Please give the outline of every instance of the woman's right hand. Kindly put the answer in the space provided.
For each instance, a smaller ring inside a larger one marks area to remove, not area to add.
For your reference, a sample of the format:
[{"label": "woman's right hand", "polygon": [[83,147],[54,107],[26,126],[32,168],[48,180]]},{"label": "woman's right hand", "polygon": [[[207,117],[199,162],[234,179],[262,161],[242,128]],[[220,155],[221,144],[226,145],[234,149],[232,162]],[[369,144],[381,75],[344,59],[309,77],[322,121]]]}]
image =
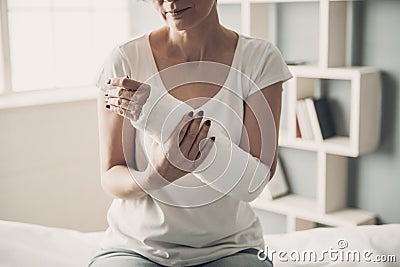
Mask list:
[{"label": "woman's right hand", "polygon": [[165,143],[160,144],[154,140],[152,144],[149,157],[152,168],[149,169],[148,183],[151,188],[155,189],[160,187],[160,181],[156,181],[156,179],[162,178],[170,183],[193,171],[202,163],[209,153],[213,145],[215,137],[206,138],[212,122],[208,120],[201,124],[203,117],[203,112],[199,111],[193,118],[193,111],[185,114],[171,135]]},{"label": "woman's right hand", "polygon": [[137,121],[142,111],[144,105],[149,97],[150,93],[150,85],[136,81],[127,77],[118,77],[109,80],[108,83],[111,87],[117,87],[109,90],[105,95],[106,107],[113,112],[130,120]]}]

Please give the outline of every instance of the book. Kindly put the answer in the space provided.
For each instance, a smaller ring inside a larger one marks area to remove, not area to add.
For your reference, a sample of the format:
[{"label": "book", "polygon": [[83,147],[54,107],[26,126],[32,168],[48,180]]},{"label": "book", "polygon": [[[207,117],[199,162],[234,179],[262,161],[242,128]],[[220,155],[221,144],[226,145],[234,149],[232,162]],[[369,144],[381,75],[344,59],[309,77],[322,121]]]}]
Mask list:
[{"label": "book", "polygon": [[307,111],[308,116],[310,121],[310,123],[314,138],[317,141],[323,141],[323,138],[321,128],[319,123],[317,114],[316,109],[314,104],[314,100],[310,98],[308,98],[304,100]]},{"label": "book", "polygon": [[303,139],[312,140],[314,139],[313,133],[311,128],[311,124],[307,110],[305,104],[305,100],[301,99],[297,101],[296,112],[298,118],[300,131],[301,135]]},{"label": "book", "polygon": [[302,138],[301,133],[298,120],[298,116],[296,114],[296,136],[297,138],[301,138],[301,136]]},{"label": "book", "polygon": [[327,139],[328,138],[336,135],[336,134],[333,117],[329,102],[326,98],[320,98],[322,99],[314,100],[314,104],[318,119],[323,139]]}]

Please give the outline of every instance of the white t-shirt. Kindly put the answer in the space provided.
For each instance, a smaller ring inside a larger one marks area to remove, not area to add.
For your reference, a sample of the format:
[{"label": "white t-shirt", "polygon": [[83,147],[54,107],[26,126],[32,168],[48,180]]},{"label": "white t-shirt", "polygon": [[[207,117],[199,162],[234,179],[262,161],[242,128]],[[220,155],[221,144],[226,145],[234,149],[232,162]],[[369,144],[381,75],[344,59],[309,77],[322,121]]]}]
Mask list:
[{"label": "white t-shirt", "polygon": [[[114,199],[107,215],[109,226],[101,243],[102,249],[121,248],[133,250],[162,265],[175,266],[200,264],[230,255],[247,248],[264,249],[263,233],[259,220],[248,203],[226,195],[206,205],[178,207],[147,195],[133,200]],[[221,90],[209,101],[193,111],[203,110],[207,116],[217,119],[225,128],[234,144],[239,144],[242,131],[242,124],[236,122],[243,119],[243,100],[256,91],[280,81],[286,81],[292,76],[278,49],[267,41],[240,34],[231,67],[244,75],[229,74],[224,86],[231,90]],[[150,45],[148,32],[117,46],[106,61],[97,81],[97,87],[105,89],[107,80],[112,77],[120,77],[128,75],[133,79],[151,84],[151,91],[162,93],[164,89],[160,79],[148,79],[157,76],[158,71]],[[148,166],[144,139],[148,137],[141,130],[137,130],[134,144],[136,169],[143,170]],[[182,186],[194,187],[204,185],[193,174],[188,174],[174,182]],[[187,196],[187,203],[191,203],[191,198],[201,197],[194,193]],[[166,189],[164,194],[173,199],[173,195]],[[255,83],[250,86],[248,79]]]}]

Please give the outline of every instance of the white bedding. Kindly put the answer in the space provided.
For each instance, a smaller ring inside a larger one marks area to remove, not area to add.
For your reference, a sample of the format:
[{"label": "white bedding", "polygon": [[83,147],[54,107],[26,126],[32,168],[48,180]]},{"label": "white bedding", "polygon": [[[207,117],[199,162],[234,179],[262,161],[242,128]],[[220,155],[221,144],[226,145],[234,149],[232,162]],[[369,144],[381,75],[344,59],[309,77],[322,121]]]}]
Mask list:
[{"label": "white bedding", "polygon": [[[388,224],[390,225],[349,227],[341,228],[320,228],[287,234],[265,235],[268,251],[281,251],[281,258],[289,261],[282,262],[276,253],[273,258],[275,266],[400,266],[400,224]],[[88,261],[98,250],[98,244],[103,232],[83,233],[76,231],[58,228],[54,228],[24,223],[5,221],[0,221],[0,267],[48,267],[82,267],[87,266]],[[313,263],[307,262],[294,262],[290,260],[289,254],[295,257],[297,252],[292,251],[297,250],[300,254],[305,250],[315,250],[316,255],[322,255],[322,251],[331,249],[340,251],[357,250],[362,252],[367,250],[371,251],[370,258],[380,255],[392,255],[396,257],[397,263],[372,263],[366,264],[361,257],[361,262],[353,262],[333,261],[326,257],[326,262]],[[339,244],[344,245],[348,244],[347,248],[339,249],[338,240],[344,240]]]}]

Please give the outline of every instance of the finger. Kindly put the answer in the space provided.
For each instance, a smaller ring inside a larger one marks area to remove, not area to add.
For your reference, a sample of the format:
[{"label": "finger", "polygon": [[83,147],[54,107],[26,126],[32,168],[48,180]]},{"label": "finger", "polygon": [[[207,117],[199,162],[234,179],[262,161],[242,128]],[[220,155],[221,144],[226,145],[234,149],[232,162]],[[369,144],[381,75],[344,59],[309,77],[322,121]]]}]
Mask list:
[{"label": "finger", "polygon": [[191,112],[186,113],[182,118],[181,120],[175,128],[172,134],[171,135],[172,140],[176,145],[177,146],[179,145],[185,134],[189,125],[190,125],[193,114],[192,110]]},{"label": "finger", "polygon": [[188,129],[193,121],[192,117],[190,117],[188,121],[184,122],[186,123],[184,124],[179,132],[178,142],[178,146],[180,145],[186,134]]},{"label": "finger", "polygon": [[180,148],[183,154],[187,156],[198,134],[200,125],[203,117],[204,112],[202,111],[201,111],[197,113],[195,118],[194,118],[180,144]]},{"label": "finger", "polygon": [[105,99],[105,103],[107,104],[111,104],[111,105],[123,108],[128,110],[129,109],[133,109],[133,106],[131,102],[125,99],[121,98],[117,98],[111,97],[113,98],[107,97]]},{"label": "finger", "polygon": [[139,89],[149,89],[150,86],[144,83],[125,77],[119,77],[115,78],[111,78],[110,81],[109,80],[111,86],[115,86],[120,87],[133,91],[135,91]]},{"label": "finger", "polygon": [[122,98],[130,101],[131,100],[134,98],[135,92],[122,88],[116,88],[114,89],[110,89],[108,92],[108,97],[113,98]]},{"label": "finger", "polygon": [[132,91],[122,88],[113,88],[115,89],[110,89],[105,96],[111,98],[122,98],[128,100],[130,100],[133,104],[144,105],[149,97],[150,95],[150,90],[143,91],[141,90],[136,91]]},{"label": "finger", "polygon": [[115,106],[107,103],[106,108],[116,114],[126,118],[128,119],[132,119],[133,117],[133,116],[132,112],[121,107]]},{"label": "finger", "polygon": [[200,150],[200,144],[201,140],[205,139],[207,136],[210,128],[211,122],[212,121],[208,120],[203,123],[197,136],[191,148],[190,147],[189,155],[188,155],[190,160],[195,160]]},{"label": "finger", "polygon": [[106,100],[106,104],[113,105],[113,106],[122,108],[128,112],[129,112],[129,116],[128,117],[134,121],[137,121],[139,118],[141,114],[143,107],[143,105],[137,104],[127,100],[118,98],[107,98]]},{"label": "finger", "polygon": [[212,147],[213,147],[215,139],[214,135],[213,137],[207,138],[203,140],[205,140],[204,143],[202,142],[200,150],[195,160],[195,165],[196,167],[200,165],[203,162],[210,152]]}]

